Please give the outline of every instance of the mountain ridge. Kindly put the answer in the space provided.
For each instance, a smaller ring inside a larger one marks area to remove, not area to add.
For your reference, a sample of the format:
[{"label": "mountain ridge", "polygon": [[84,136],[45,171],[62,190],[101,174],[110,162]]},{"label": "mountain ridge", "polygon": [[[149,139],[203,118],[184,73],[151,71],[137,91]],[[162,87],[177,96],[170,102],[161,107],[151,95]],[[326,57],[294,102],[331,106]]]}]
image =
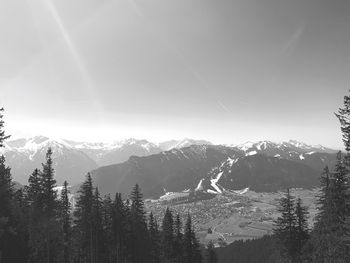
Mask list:
[{"label": "mountain ridge", "polygon": [[[45,154],[48,147],[52,147],[54,152],[53,156],[57,177],[58,184],[61,184],[63,180],[67,180],[72,184],[77,184],[84,180],[85,173],[100,167],[126,162],[133,156],[148,156],[158,154],[169,151],[177,150],[195,145],[199,146],[203,145],[215,147],[227,147],[241,153],[242,156],[252,156],[256,154],[263,154],[272,157],[287,159],[291,161],[302,162],[309,162],[311,167],[317,170],[325,163],[331,162],[333,158],[332,155],[337,151],[321,146],[312,146],[299,142],[291,140],[289,142],[277,143],[269,141],[249,142],[244,144],[227,146],[222,145],[216,146],[210,142],[203,140],[195,140],[186,138],[182,140],[172,140],[157,144],[145,140],[129,139],[107,143],[79,142],[62,139],[54,139],[44,136],[36,136],[29,138],[23,138],[12,140],[5,142],[4,148],[0,149],[0,153],[4,154],[8,164],[12,169],[14,179],[23,184],[27,182],[28,177],[35,168],[41,168],[41,163],[44,162]],[[206,183],[204,179],[202,183]]]}]

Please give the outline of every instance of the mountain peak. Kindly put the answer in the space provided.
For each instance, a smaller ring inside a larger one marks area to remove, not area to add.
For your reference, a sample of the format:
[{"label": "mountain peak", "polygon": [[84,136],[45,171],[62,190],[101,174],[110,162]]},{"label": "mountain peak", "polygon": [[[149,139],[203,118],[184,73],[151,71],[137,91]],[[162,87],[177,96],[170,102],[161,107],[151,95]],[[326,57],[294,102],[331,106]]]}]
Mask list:
[{"label": "mountain peak", "polygon": [[162,142],[157,145],[163,150],[166,151],[170,150],[174,148],[178,149],[186,147],[193,145],[212,145],[212,143],[208,141],[204,140],[199,140],[188,138],[184,138],[180,140],[171,140]]}]

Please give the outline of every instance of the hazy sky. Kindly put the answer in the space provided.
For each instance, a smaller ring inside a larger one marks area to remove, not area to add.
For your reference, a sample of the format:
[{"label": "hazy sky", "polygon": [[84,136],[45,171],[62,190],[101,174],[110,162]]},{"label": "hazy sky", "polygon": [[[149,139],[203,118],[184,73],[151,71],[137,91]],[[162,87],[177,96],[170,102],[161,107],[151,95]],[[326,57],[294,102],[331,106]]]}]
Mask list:
[{"label": "hazy sky", "polygon": [[103,141],[130,137],[143,138],[155,141],[186,137],[211,140],[215,143],[235,143],[267,139],[278,141],[292,139],[334,147],[341,147],[341,137],[338,122],[333,114],[342,103],[343,97],[350,88],[350,0],[54,0],[0,0],[0,105],[5,107],[5,117],[7,132],[16,136],[40,134],[82,140]]}]

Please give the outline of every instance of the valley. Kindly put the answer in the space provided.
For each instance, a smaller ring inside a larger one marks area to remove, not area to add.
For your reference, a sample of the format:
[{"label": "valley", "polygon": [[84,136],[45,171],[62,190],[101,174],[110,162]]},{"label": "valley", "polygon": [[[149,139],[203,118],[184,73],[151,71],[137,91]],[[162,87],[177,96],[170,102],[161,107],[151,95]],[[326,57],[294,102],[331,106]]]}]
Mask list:
[{"label": "valley", "polygon": [[[273,226],[273,222],[279,215],[277,210],[278,200],[283,196],[283,192],[257,192],[246,189],[246,191],[236,193],[232,191],[225,191],[224,193],[212,196],[212,198],[206,200],[201,198],[198,201],[184,202],[184,197],[188,197],[190,193],[174,193],[165,198],[161,198],[156,200],[150,199],[146,199],[146,210],[153,213],[160,223],[167,206],[176,214],[179,213],[184,220],[188,212],[191,214],[198,238],[202,244],[207,244],[210,240],[217,246],[223,246],[237,240],[244,240],[262,237],[264,235],[272,233]],[[309,220],[309,225],[312,226],[316,211],[315,201],[318,190],[317,188],[309,190],[301,189],[292,189],[291,193],[296,197],[302,198],[305,205],[308,207],[310,215]]]}]

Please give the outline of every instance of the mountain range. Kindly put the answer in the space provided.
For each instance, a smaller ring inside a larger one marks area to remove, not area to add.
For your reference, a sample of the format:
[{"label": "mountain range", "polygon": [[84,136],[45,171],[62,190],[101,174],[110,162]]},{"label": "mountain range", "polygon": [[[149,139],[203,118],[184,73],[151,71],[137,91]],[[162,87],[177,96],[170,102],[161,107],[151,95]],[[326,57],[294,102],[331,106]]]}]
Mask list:
[{"label": "mountain range", "polygon": [[65,179],[72,185],[80,184],[84,179],[86,174],[91,170],[95,182],[99,187],[102,193],[128,192],[135,183],[139,183],[143,190],[145,197],[156,197],[170,192],[185,191],[201,191],[206,193],[217,194],[227,190],[237,190],[247,188],[258,191],[274,191],[286,187],[311,187],[318,184],[319,175],[325,165],[334,163],[336,151],[322,146],[312,146],[295,141],[276,143],[270,141],[250,142],[238,145],[214,145],[207,141],[187,139],[166,141],[158,144],[143,140],[130,139],[108,143],[77,142],[63,139],[52,139],[42,136],[37,136],[32,138],[11,140],[6,142],[0,153],[5,155],[7,164],[11,167],[14,180],[22,184],[26,184],[29,176],[35,168],[41,168],[48,147],[53,148],[53,159],[57,182],[60,186]]},{"label": "mountain range", "polygon": [[178,149],[174,149],[149,156],[141,157],[131,156],[127,162],[98,168],[92,172],[95,183],[103,193],[110,193],[121,192],[127,194],[133,185],[137,183],[141,186],[145,197],[156,197],[173,192],[199,191],[211,194],[219,194],[225,191],[235,191],[247,188],[257,191],[276,191],[290,187],[311,188],[318,185],[320,174],[325,165],[333,166],[336,156],[336,151],[322,146],[312,146],[294,141],[275,143],[267,141],[230,146],[216,145],[194,145]]},{"label": "mountain range", "polygon": [[53,155],[54,167],[56,171],[56,179],[58,184],[62,184],[65,179],[71,184],[78,184],[84,180],[86,173],[101,166],[109,165],[119,163],[126,161],[132,156],[145,156],[162,152],[163,151],[187,146],[195,144],[211,144],[210,142],[204,141],[198,141],[190,139],[176,140],[167,141],[157,144],[144,140],[129,139],[110,143],[103,143],[79,142],[62,139],[54,139],[43,136],[37,136],[30,138],[22,138],[8,141],[3,145],[6,147],[0,149],[0,154],[4,154],[6,158],[6,163],[11,167],[13,178],[18,182],[22,184],[26,184],[29,176],[35,168],[40,168],[45,159],[45,155],[49,146],[53,149]]}]

